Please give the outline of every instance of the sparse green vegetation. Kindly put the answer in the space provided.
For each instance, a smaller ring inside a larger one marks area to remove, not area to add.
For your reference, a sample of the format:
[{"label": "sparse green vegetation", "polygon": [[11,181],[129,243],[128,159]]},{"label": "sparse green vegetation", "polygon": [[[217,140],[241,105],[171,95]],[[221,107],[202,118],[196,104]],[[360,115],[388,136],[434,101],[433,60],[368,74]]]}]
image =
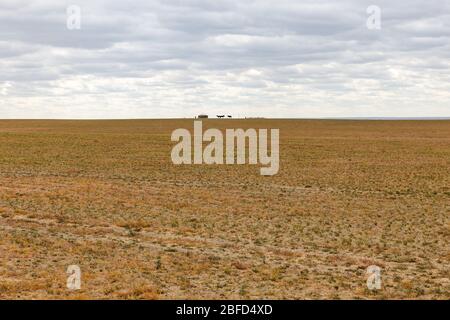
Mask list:
[{"label": "sparse green vegetation", "polygon": [[[77,121],[0,121],[0,298],[143,299],[191,298],[235,299],[250,298],[403,299],[450,299],[450,246],[450,121],[371,121],[218,120],[204,120],[204,128],[280,128],[280,171],[275,177],[263,177],[255,165],[210,166],[206,165],[174,166],[170,159],[172,129],[192,127],[192,120]],[[366,288],[366,267],[373,264],[382,267],[382,290],[372,292]],[[66,267],[78,263],[82,271],[81,291],[69,291],[66,287]]]}]

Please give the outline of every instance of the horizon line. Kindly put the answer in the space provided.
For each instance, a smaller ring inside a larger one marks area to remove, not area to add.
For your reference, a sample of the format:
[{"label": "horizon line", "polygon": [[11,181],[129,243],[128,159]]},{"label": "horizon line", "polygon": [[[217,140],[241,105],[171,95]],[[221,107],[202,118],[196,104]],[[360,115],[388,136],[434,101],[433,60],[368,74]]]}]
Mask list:
[{"label": "horizon line", "polygon": [[450,120],[450,116],[446,117],[388,117],[377,116],[373,117],[300,117],[247,117],[225,118],[218,118],[214,117],[204,118],[189,117],[145,118],[0,118],[0,121],[75,121],[119,121],[142,120],[185,120],[189,119],[196,120],[220,120],[224,121],[229,120],[382,120],[426,120]]}]

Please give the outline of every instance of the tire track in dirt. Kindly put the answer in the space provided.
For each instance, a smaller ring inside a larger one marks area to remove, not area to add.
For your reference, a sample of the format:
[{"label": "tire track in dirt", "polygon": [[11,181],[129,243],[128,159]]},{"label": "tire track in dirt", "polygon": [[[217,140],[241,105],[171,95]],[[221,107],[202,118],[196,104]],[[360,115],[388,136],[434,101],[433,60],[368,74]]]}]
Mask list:
[{"label": "tire track in dirt", "polygon": [[[296,249],[266,245],[256,245],[248,241],[234,242],[221,239],[179,235],[147,231],[136,231],[132,237],[128,229],[113,225],[106,226],[70,223],[61,224],[56,219],[48,219],[42,220],[18,215],[12,218],[0,218],[0,230],[8,231],[19,230],[25,232],[30,231],[29,224],[40,227],[33,228],[33,232],[42,236],[55,237],[55,236],[74,241],[110,241],[126,245],[135,245],[158,251],[172,251],[218,257],[225,259],[254,260],[255,255],[262,259],[276,261],[287,258],[291,264],[298,264],[296,259],[288,258],[298,258],[302,261],[313,259],[321,264],[331,260],[338,262],[335,267],[347,261],[352,262],[358,265],[375,264],[385,267],[387,263],[376,257],[359,256],[352,253],[343,252],[337,253],[322,252],[312,248],[300,248]],[[61,231],[49,233],[49,227],[57,226],[62,227]],[[389,261],[389,265],[393,266],[400,263]],[[407,264],[413,266],[413,263],[401,263],[404,268]]]}]

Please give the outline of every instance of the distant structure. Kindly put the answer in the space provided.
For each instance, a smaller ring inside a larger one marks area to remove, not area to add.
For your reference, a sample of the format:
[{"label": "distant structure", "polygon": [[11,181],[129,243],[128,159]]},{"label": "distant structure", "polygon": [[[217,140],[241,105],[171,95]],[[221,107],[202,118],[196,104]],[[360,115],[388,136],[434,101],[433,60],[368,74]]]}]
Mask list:
[{"label": "distant structure", "polygon": [[207,119],[208,117],[208,115],[202,114],[200,114],[200,116],[199,114],[197,118],[200,119]]},{"label": "distant structure", "polygon": [[217,115],[217,118],[224,118],[226,116],[224,115]]}]

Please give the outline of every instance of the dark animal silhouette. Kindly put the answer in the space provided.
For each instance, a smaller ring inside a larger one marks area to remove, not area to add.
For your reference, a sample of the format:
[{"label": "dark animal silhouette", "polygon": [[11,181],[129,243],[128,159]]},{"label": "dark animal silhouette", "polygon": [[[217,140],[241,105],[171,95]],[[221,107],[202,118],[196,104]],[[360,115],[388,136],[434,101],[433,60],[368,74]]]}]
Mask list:
[{"label": "dark animal silhouette", "polygon": [[217,115],[218,118],[224,118],[226,116],[224,115]]}]

